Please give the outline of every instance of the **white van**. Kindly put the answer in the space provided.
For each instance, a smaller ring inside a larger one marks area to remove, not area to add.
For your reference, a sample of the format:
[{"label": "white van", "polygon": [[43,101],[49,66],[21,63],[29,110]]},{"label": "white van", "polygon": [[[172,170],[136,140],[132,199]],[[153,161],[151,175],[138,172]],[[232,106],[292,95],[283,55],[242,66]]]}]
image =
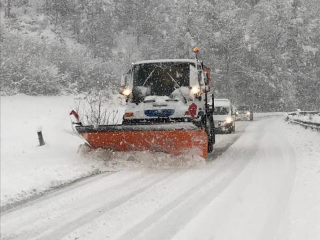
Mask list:
[{"label": "white van", "polygon": [[232,105],[230,100],[226,99],[214,99],[214,117],[215,129],[217,133],[230,133],[235,132],[235,118],[234,109]]}]

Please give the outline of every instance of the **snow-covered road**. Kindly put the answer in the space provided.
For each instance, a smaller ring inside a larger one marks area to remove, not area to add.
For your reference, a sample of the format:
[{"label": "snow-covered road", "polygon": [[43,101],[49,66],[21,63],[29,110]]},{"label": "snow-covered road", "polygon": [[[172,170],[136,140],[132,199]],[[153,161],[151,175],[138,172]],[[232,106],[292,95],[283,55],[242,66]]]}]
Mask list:
[{"label": "snow-covered road", "polygon": [[[294,195],[307,185],[310,189],[319,187],[319,164],[315,166],[316,170],[309,169],[309,177],[305,178],[305,162],[296,161],[307,157],[296,150],[294,138],[303,135],[305,141],[312,145],[317,133],[299,134],[292,126],[285,123],[282,118],[269,117],[247,124],[239,124],[238,135],[224,135],[218,136],[220,152],[213,155],[214,160],[195,168],[143,169],[122,170],[114,173],[105,173],[80,182],[10,211],[4,213],[1,221],[2,239],[184,239],[255,239],[320,239],[320,206],[317,202],[320,198],[320,194],[315,192],[313,196],[303,196],[312,203],[308,207],[299,205],[302,196]],[[307,161],[315,161],[318,156],[316,151]],[[237,141],[224,152],[224,150],[235,140]],[[315,144],[312,149],[319,150]],[[306,139],[310,135],[312,140]]]}]

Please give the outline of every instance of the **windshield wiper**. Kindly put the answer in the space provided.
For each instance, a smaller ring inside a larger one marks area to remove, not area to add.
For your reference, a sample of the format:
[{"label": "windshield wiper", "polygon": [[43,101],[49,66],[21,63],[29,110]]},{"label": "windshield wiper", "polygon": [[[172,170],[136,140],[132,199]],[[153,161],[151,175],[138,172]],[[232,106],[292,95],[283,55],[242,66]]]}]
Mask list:
[{"label": "windshield wiper", "polygon": [[152,71],[148,76],[144,82],[144,84],[142,86],[144,87],[149,78],[151,77],[153,73],[156,69],[156,68],[153,70]]},{"label": "windshield wiper", "polygon": [[185,103],[187,103],[187,99],[186,98],[183,94],[180,88],[181,88],[181,87],[175,79],[167,72],[166,72],[171,79],[175,84],[177,87],[178,85],[178,90],[184,99]]}]

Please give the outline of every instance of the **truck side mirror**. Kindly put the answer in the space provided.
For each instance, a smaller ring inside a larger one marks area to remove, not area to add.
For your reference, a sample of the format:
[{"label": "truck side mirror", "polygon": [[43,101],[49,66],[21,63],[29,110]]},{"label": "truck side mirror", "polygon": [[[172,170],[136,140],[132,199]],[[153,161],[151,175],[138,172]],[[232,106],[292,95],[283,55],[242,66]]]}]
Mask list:
[{"label": "truck side mirror", "polygon": [[196,67],[191,64],[190,65],[190,81],[189,83],[190,87],[194,86],[199,85],[198,76],[199,78],[198,74],[198,71]]},{"label": "truck side mirror", "polygon": [[121,79],[120,83],[121,87],[125,87],[127,82],[126,79],[126,75],[123,75],[122,74]]},{"label": "truck side mirror", "polygon": [[121,76],[121,80],[120,83],[121,87],[131,87],[132,89],[132,81],[131,83],[132,75],[132,71],[131,69],[128,73],[124,74]]},{"label": "truck side mirror", "polygon": [[198,80],[200,84],[200,85],[204,85],[208,82],[206,82],[206,78],[204,73],[201,69],[199,72],[198,70]]}]

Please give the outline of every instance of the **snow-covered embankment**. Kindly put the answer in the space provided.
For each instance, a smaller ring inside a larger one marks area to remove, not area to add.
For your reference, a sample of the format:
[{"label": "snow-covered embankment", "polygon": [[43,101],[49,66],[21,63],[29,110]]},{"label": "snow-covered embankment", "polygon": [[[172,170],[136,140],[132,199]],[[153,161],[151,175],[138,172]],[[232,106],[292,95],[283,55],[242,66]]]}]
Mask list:
[{"label": "snow-covered embankment", "polygon": [[[23,95],[18,95],[7,97],[1,97],[1,206],[16,202],[41,193],[56,187],[105,170],[105,164],[101,161],[91,158],[85,158],[78,153],[79,146],[84,143],[83,139],[73,133],[69,114],[71,110],[77,106],[75,98],[69,96],[47,97],[34,97]],[[37,132],[40,128],[42,131],[46,145],[39,147]]]}]

